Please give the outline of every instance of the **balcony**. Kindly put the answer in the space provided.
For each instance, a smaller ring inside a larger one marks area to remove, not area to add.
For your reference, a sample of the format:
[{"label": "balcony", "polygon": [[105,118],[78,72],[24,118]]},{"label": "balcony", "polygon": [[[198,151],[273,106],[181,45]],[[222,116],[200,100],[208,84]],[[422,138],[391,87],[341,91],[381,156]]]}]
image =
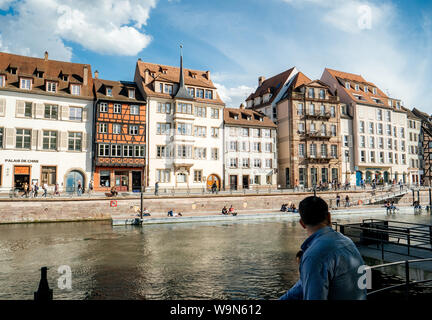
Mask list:
[{"label": "balcony", "polygon": [[336,158],[326,155],[318,155],[320,156],[312,155],[307,155],[304,159],[310,163],[327,163],[331,160]]},{"label": "balcony", "polygon": [[329,132],[325,132],[313,131],[304,132],[298,131],[298,135],[299,134],[301,139],[303,140],[308,139],[327,140],[328,140],[332,137]]},{"label": "balcony", "polygon": [[309,97],[309,95],[304,93],[294,92],[292,92],[292,99],[303,100],[310,101],[327,102],[331,103],[335,103],[339,102],[339,97],[337,96],[328,96],[323,98],[318,95],[319,96],[315,95],[314,97]]},{"label": "balcony", "polygon": [[330,112],[321,113],[321,112],[314,113],[308,112],[307,112],[303,114],[303,118],[307,119],[320,120],[328,120],[332,117],[331,116]]}]

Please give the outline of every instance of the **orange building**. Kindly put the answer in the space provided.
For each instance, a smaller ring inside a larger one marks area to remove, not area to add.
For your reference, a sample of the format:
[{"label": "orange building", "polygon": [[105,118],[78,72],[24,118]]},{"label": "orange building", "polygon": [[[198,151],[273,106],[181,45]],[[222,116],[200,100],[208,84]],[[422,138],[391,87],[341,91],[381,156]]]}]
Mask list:
[{"label": "orange building", "polygon": [[146,106],[146,102],[141,95],[134,82],[116,81],[97,79],[97,72],[94,81],[95,100],[94,141],[94,188],[98,191],[108,191],[115,185],[118,192],[139,192],[145,183]]}]

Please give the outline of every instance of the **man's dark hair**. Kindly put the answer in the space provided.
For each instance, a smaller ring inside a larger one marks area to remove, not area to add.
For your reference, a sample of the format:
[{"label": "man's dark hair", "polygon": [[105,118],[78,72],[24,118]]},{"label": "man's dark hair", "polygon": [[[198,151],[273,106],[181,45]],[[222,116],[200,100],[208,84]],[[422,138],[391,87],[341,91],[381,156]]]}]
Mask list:
[{"label": "man's dark hair", "polygon": [[327,203],[323,199],[319,197],[313,196],[309,196],[302,200],[299,205],[299,213],[303,222],[305,225],[314,226],[319,224],[325,221],[328,217],[329,212]]}]

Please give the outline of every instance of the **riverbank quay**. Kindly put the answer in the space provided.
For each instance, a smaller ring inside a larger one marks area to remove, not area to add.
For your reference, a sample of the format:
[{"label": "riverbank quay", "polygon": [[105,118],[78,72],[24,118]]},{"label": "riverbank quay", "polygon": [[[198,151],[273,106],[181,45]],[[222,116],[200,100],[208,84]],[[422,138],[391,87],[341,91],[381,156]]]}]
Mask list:
[{"label": "riverbank quay", "polygon": [[[115,216],[134,216],[139,212],[141,200],[138,194],[133,196],[108,197],[104,196],[64,198],[24,198],[0,199],[0,224],[11,223],[56,222],[80,221],[110,220]],[[298,208],[298,203],[304,198],[312,194],[308,192],[287,192],[279,193],[255,194],[251,193],[243,194],[218,194],[171,196],[162,195],[158,196],[148,194],[143,196],[143,206],[149,210],[153,215],[164,215],[172,209],[175,213],[181,212],[185,216],[195,215],[203,212],[211,214],[220,213],[223,206],[233,206],[236,210],[249,211],[253,210],[258,211],[279,211],[282,204],[293,202]],[[349,194],[352,203],[370,196],[368,191],[348,191],[340,194],[342,198]],[[336,192],[318,192],[317,195],[335,204]]]}]

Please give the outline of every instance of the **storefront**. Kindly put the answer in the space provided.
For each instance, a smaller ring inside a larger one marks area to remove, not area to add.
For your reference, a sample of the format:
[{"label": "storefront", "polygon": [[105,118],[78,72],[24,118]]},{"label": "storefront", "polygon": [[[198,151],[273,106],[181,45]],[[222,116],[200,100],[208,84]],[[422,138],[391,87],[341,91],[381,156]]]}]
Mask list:
[{"label": "storefront", "polygon": [[24,187],[24,184],[30,184],[30,178],[31,166],[20,166],[16,165],[15,167],[14,165],[13,176],[13,185],[14,189],[18,189],[22,191]]},{"label": "storefront", "polygon": [[94,175],[94,186],[96,191],[110,191],[113,186],[115,186],[118,192],[140,192],[143,184],[144,172],[144,168],[123,168],[101,167],[96,167]]}]

